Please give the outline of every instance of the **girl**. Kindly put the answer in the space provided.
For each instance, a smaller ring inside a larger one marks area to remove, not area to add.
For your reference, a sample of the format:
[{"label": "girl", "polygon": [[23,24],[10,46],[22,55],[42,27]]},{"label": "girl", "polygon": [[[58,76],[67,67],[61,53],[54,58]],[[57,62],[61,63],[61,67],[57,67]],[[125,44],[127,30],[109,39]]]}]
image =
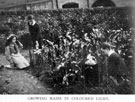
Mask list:
[{"label": "girl", "polygon": [[16,67],[20,69],[21,69],[25,68],[29,66],[29,62],[20,54],[20,48],[21,48],[24,46],[18,41],[16,36],[12,34],[13,35],[10,35],[7,39],[5,51],[5,55],[7,60],[9,61],[10,65],[9,67],[11,68],[15,68]]}]

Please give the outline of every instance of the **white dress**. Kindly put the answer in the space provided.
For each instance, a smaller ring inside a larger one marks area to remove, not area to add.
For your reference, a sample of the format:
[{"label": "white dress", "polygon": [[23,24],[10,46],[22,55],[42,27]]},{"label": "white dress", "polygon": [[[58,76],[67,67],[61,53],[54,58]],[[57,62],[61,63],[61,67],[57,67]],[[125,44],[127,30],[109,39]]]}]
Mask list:
[{"label": "white dress", "polygon": [[[6,58],[10,63],[11,65],[11,63],[15,65],[15,67],[20,68],[18,69],[22,69],[28,67],[30,65],[28,61],[26,60],[24,56],[21,55],[23,54],[19,53],[21,52],[15,53],[14,54],[12,50],[11,52],[11,47],[13,51],[14,49],[12,46],[8,46],[5,48],[5,52]],[[12,65],[12,67],[13,67],[13,66]]]},{"label": "white dress", "polygon": [[23,56],[19,53],[15,54],[12,54],[11,57],[13,61],[16,66],[17,67],[21,69],[29,66],[29,62],[23,57],[25,56]]}]

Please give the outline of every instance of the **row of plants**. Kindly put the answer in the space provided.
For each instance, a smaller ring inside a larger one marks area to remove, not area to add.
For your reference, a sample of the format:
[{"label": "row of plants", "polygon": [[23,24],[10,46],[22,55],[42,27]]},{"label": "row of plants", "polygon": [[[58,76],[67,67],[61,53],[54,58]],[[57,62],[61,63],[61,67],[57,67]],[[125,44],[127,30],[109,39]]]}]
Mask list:
[{"label": "row of plants", "polygon": [[[72,32],[67,32],[66,37],[64,36],[60,36],[59,40],[60,40],[59,44],[55,44],[55,42],[50,41],[47,39],[43,39],[44,47],[42,50],[36,50],[34,56],[35,54],[37,58],[33,60],[37,60],[37,66],[42,66],[36,75],[40,79],[44,81],[46,81],[46,75],[42,73],[48,68],[50,69],[48,78],[52,78],[47,82],[51,82],[52,87],[54,87],[55,91],[57,88],[57,93],[62,93],[67,92],[64,94],[71,93],[79,93],[106,94],[127,94],[132,93],[131,89],[132,83],[133,57],[133,53],[134,51],[131,45],[132,45],[134,38],[134,37],[130,36],[133,34],[132,31],[121,31],[119,34],[119,31],[109,31],[112,32],[108,37],[112,37],[110,40],[108,39],[109,42],[114,42],[115,46],[115,50],[119,53],[126,63],[128,69],[128,73],[127,77],[122,77],[121,83],[116,81],[118,80],[110,76],[109,77],[105,77],[105,81],[104,78],[104,67],[102,67],[103,60],[101,55],[100,52],[100,45],[102,42],[102,36],[92,36],[90,35],[94,35],[94,30],[93,33],[89,34],[84,34],[83,40],[77,36],[72,34]],[[86,61],[88,61],[87,56],[89,55],[96,60],[90,59],[89,58],[91,64],[89,65],[85,65]],[[77,91],[81,86],[84,89],[80,91],[82,92]],[[99,62],[96,64],[92,64],[92,61]],[[125,43],[125,38],[127,39]],[[68,91],[64,91],[67,90],[68,88]]]},{"label": "row of plants", "polygon": [[133,15],[132,14],[132,8],[128,8],[125,7],[121,8],[106,8],[84,9],[71,9],[59,10],[55,10],[35,11],[14,11],[0,12],[0,18],[1,16],[0,24],[1,22],[0,29],[0,35],[3,36],[7,36],[11,33],[14,33],[19,36],[29,34],[27,23],[27,17],[29,14],[33,14],[34,15],[36,20],[40,26],[43,37],[49,37],[50,40],[56,40],[56,38],[60,35],[65,35],[68,30],[69,29],[80,37],[82,37],[83,33],[91,33],[92,29],[95,27],[102,29],[103,29],[103,32],[101,33],[108,33],[105,31],[112,30],[120,30],[120,29],[124,30],[128,30],[133,25],[134,19]]},{"label": "row of plants", "polygon": [[[36,11],[33,12],[29,11],[3,12],[1,12],[1,21],[0,19],[1,24],[0,31],[1,35],[9,36],[7,34],[13,33],[17,34],[24,45],[25,48],[30,48],[31,44],[30,43],[30,38],[27,25],[27,15],[32,14],[35,16],[36,20],[40,26],[44,48],[40,51],[35,52],[35,55],[37,55],[37,66],[42,66],[39,68],[35,67],[31,69],[33,70],[33,74],[39,78],[39,80],[43,81],[47,83],[53,87],[55,91],[54,93],[76,93],[109,94],[122,94],[127,93],[125,94],[131,93],[132,75],[131,71],[133,70],[133,66],[132,62],[134,49],[133,50],[134,43],[133,45],[134,37],[134,30],[132,29],[133,25],[134,18],[131,13],[132,9],[130,8],[106,8],[108,9],[102,8],[103,9],[96,8],[98,9],[72,9],[62,10]],[[130,76],[122,79],[121,83],[117,83],[117,80],[111,77],[106,77],[105,81],[101,81],[104,79],[102,72],[104,68],[101,67],[102,61],[100,54],[100,44],[106,41],[111,43],[115,46],[115,50],[119,53],[126,63],[128,67],[128,71]],[[97,60],[98,64],[91,66],[85,66],[85,62],[89,53]],[[48,69],[50,71],[47,73]],[[78,90],[81,88],[83,90]]]}]

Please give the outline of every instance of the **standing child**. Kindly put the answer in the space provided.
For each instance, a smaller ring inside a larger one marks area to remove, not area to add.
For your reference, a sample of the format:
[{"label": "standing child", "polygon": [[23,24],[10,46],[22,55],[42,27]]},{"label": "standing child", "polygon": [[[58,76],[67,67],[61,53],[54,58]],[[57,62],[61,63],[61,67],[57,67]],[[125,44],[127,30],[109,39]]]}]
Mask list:
[{"label": "standing child", "polygon": [[38,24],[34,18],[34,16],[33,15],[29,15],[28,18],[28,24],[29,30],[31,37],[31,39],[33,44],[34,50],[36,47],[37,42],[39,45],[39,49],[42,49],[42,43],[41,39],[40,28]]}]

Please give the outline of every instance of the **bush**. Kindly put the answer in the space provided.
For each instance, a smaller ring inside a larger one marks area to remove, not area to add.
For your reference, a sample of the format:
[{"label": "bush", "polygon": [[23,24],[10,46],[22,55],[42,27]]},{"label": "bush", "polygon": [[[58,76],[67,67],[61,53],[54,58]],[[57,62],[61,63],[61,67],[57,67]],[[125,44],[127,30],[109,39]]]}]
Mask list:
[{"label": "bush", "polygon": [[[106,8],[108,9],[102,8],[103,9],[96,8],[94,9],[74,9],[56,10],[36,11],[16,11],[4,12],[0,12],[0,18],[1,16],[0,24],[1,22],[0,29],[0,36],[1,34],[5,34],[5,36],[7,36],[11,33],[14,33],[20,36],[24,34],[30,33],[28,31],[27,22],[27,18],[28,14],[33,14],[35,17],[40,26],[42,35],[44,39],[45,38],[48,39],[56,43],[58,43],[58,36],[62,35],[66,35],[67,31],[71,31],[73,34],[77,34],[81,39],[85,33],[91,34],[93,28],[95,27],[101,30],[103,35],[107,37],[109,34],[109,32],[107,31],[114,30],[118,30],[123,29],[121,30],[128,31],[131,27],[132,23],[134,20],[131,15],[132,8]],[[26,45],[23,46],[27,46],[27,43]]]},{"label": "bush", "polygon": [[[112,44],[116,46],[115,50],[118,51],[126,63],[129,69],[129,72],[131,72],[133,65],[131,65],[133,57],[134,49],[133,51],[133,47],[134,35],[133,37],[134,32],[135,31],[130,28],[133,28],[134,21],[135,21],[133,16],[132,15],[132,8],[128,8],[124,7],[125,8],[106,8],[84,9],[71,9],[57,10],[35,11],[25,11],[5,12],[1,12],[0,15],[1,18],[0,23],[1,23],[0,28],[0,34],[4,34],[6,37],[10,33],[14,33],[19,36],[20,39],[24,45],[25,48],[28,48],[30,43],[30,37],[28,34],[27,23],[26,19],[28,14],[32,14],[35,16],[36,20],[40,26],[41,29],[42,39],[44,39],[44,44],[49,46],[46,47],[49,49],[47,55],[45,51],[41,53],[44,62],[48,61],[48,63],[52,69],[53,71],[53,67],[55,68],[58,64],[65,63],[68,61],[73,61],[80,62],[84,60],[89,52],[89,48],[91,50],[92,54],[98,58],[99,54],[100,44],[105,41],[111,42]],[[40,73],[44,71],[45,70],[44,68],[38,72],[38,77],[40,77]],[[44,54],[48,56],[48,60],[44,60]],[[64,74],[61,78],[65,77],[70,74],[66,74],[62,73]],[[104,89],[108,91],[110,89]],[[73,57],[69,56],[72,54]],[[64,66],[66,70],[67,67]],[[59,79],[59,73],[58,75],[57,73],[58,77]],[[59,59],[59,61],[55,60]]]},{"label": "bush", "polygon": [[4,53],[5,49],[5,39],[3,38],[0,39],[0,45],[1,43],[0,48],[0,53]]}]

